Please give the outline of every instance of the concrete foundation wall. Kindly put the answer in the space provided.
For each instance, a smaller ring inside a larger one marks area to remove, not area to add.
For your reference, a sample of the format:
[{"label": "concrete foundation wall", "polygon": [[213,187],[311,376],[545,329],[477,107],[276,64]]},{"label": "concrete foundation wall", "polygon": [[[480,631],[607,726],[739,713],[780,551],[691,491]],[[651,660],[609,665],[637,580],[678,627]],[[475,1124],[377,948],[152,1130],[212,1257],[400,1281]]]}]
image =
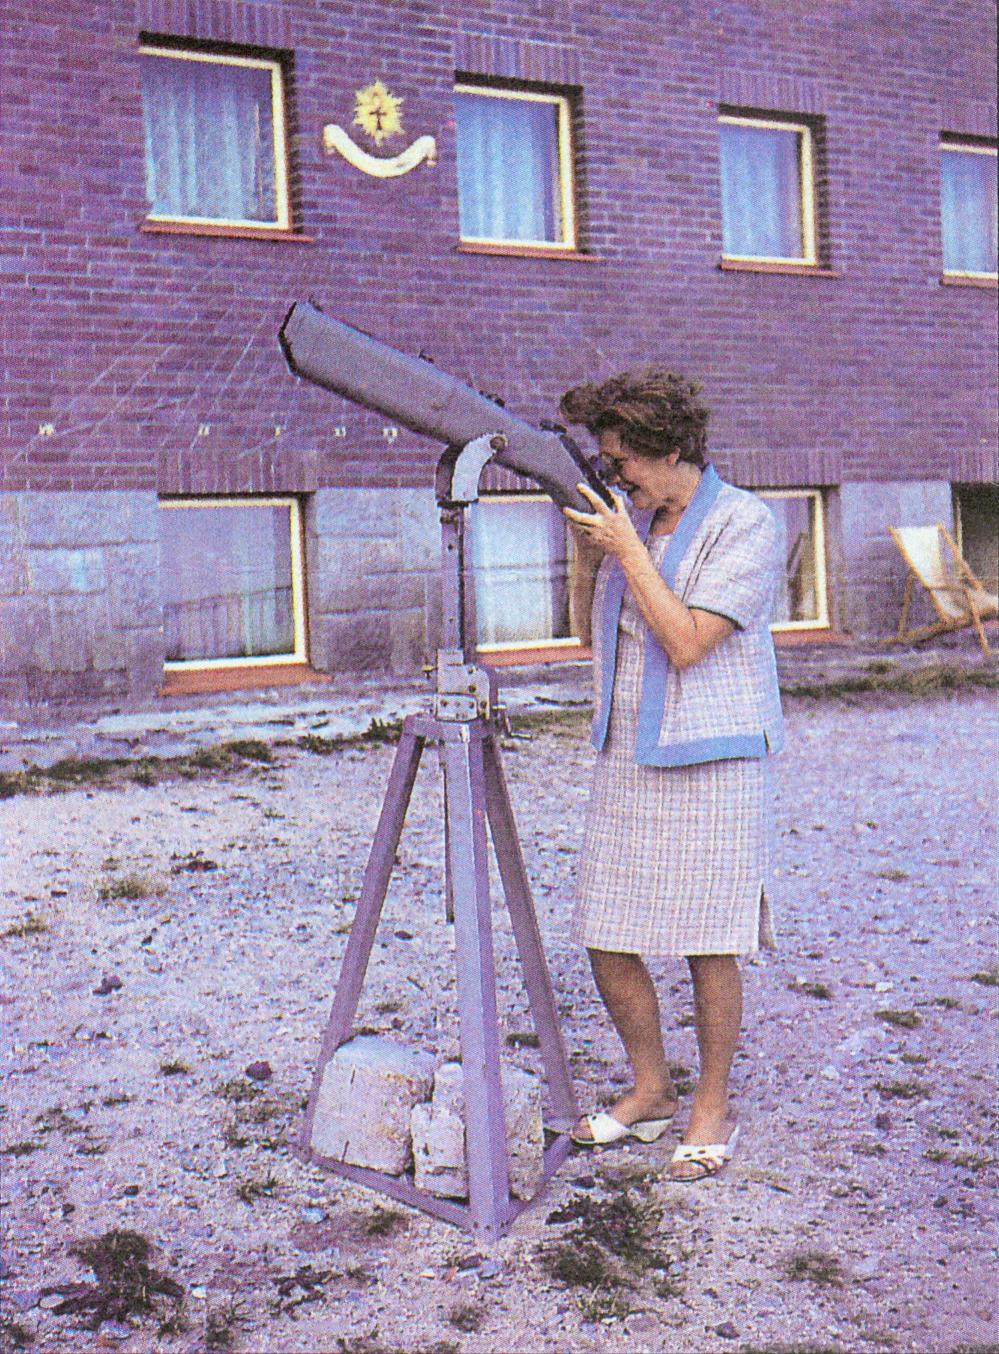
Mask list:
[{"label": "concrete foundation wall", "polygon": [[0,698],[19,703],[136,696],[151,693],[161,682],[164,654],[156,493],[141,492],[78,492],[16,492],[0,496]]},{"label": "concrete foundation wall", "polygon": [[[840,624],[857,637],[889,637],[897,630],[907,569],[887,529],[893,527],[943,524],[953,529],[952,487],[945,481],[844,483],[838,491],[838,540],[835,544],[835,588],[838,596]],[[936,618],[923,591],[916,590],[911,615],[912,625]]]}]

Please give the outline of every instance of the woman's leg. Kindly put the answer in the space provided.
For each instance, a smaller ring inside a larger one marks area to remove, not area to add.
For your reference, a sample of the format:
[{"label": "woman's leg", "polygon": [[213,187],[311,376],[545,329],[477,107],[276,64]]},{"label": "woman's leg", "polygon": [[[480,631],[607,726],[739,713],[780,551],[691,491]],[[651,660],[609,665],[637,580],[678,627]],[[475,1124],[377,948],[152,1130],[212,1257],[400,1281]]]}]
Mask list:
[{"label": "woman's leg", "polygon": [[592,950],[588,952],[597,987],[625,1048],[634,1076],[635,1085],[611,1107],[611,1111],[620,1122],[630,1125],[640,1120],[667,1116],[675,1110],[676,1097],[663,1044],[658,997],[652,980],[641,958],[637,954]]},{"label": "woman's leg", "polygon": [[[688,957],[694,988],[696,1030],[700,1059],[700,1073],[692,1104],[691,1115],[684,1142],[692,1144],[726,1143],[736,1124],[728,1113],[728,1084],[731,1067],[740,1036],[742,1013],[742,981],[737,961],[733,955],[698,955]],[[678,1177],[702,1174],[697,1168],[676,1162],[671,1172]]]}]

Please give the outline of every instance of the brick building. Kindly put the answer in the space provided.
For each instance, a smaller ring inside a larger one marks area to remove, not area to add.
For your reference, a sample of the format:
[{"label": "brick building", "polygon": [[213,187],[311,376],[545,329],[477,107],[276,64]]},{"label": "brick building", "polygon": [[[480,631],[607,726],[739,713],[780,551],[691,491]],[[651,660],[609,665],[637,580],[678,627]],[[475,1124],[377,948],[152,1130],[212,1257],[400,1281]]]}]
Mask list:
[{"label": "brick building", "polygon": [[[673,0],[513,0],[464,6],[431,0],[67,0],[55,7],[3,1],[2,140],[3,443],[0,452],[0,695],[11,702],[142,696],[227,672],[236,679],[352,668],[411,670],[434,646],[439,535],[431,485],[438,447],[290,376],[275,337],[290,302],[311,296],[328,311],[491,392],[529,420],[551,417],[566,386],[653,358],[701,379],[712,410],[711,453],[722,474],[767,496],[787,533],[788,577],[777,629],[889,634],[897,619],[903,572],[886,527],[943,521],[960,531],[965,552],[996,587],[994,8],[981,0],[944,8],[927,0],[727,0],[696,6]],[[573,654],[561,519],[525,485],[487,468],[475,526],[481,644],[496,651]]]}]

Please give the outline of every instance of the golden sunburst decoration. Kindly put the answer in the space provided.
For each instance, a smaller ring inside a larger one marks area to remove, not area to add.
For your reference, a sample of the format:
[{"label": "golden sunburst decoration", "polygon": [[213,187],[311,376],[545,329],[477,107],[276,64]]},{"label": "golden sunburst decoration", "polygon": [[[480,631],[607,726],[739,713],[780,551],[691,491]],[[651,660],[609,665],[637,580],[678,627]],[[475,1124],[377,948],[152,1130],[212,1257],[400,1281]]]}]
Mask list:
[{"label": "golden sunburst decoration", "polygon": [[377,80],[357,91],[355,97],[355,116],[352,124],[360,127],[379,145],[388,138],[403,133],[400,111],[404,99],[393,96],[381,80]]}]

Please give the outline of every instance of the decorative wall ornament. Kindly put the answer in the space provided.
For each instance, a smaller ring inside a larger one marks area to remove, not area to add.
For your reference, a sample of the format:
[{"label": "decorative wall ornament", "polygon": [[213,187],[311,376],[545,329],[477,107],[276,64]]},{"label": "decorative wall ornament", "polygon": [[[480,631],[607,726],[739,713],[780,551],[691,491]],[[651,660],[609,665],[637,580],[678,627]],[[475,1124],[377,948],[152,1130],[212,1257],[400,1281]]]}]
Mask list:
[{"label": "decorative wall ornament", "polygon": [[[345,129],[335,123],[323,127],[323,146],[327,153],[339,152],[354,167],[371,176],[381,178],[395,177],[409,172],[424,161],[431,165],[436,164],[436,144],[433,136],[425,135],[414,140],[409,147],[393,157],[374,156],[358,145]],[[359,127],[379,145],[389,138],[404,134],[400,112],[403,100],[393,95],[381,81],[377,80],[356,92],[354,125]]]}]

